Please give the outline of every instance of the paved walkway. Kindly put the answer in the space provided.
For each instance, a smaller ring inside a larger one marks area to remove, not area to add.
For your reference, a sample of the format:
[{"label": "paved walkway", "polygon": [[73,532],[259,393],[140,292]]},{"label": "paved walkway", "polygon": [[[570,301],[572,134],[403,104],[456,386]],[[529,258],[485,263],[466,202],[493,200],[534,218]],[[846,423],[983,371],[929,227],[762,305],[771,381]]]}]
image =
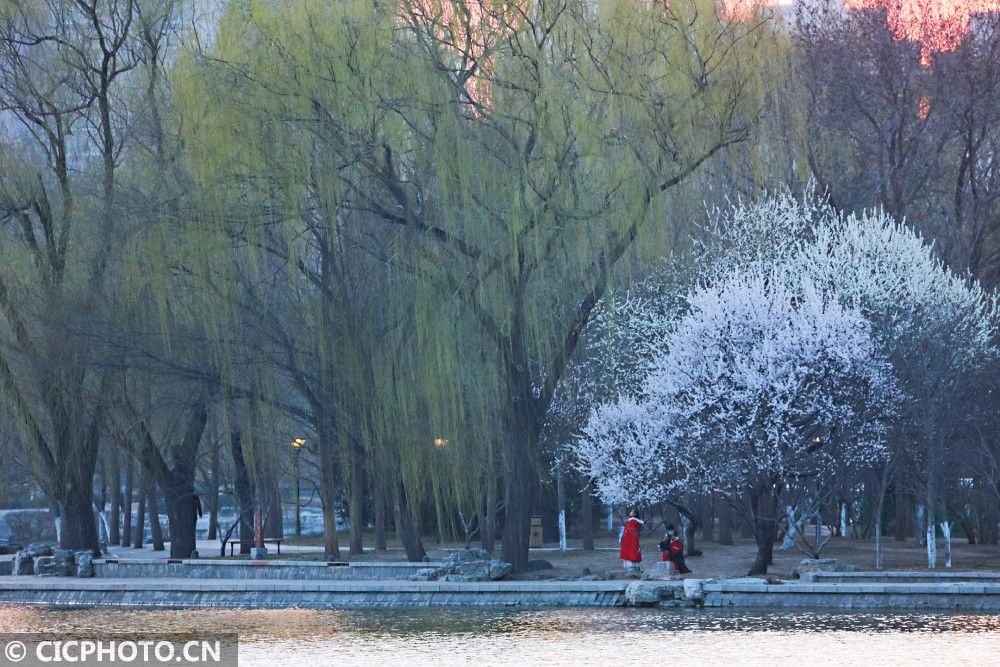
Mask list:
[{"label": "paved walkway", "polygon": [[[148,544],[140,548],[113,546],[109,547],[107,557],[146,559],[165,559],[169,557],[169,543],[163,551],[154,551],[152,545]],[[201,558],[214,558],[219,556],[222,545],[218,540],[198,540],[195,544]],[[290,554],[301,554],[306,553],[317,554],[321,560],[324,549],[320,546],[301,546],[281,543],[281,555]],[[267,544],[269,554],[276,554],[277,550],[275,545]],[[226,545],[226,555],[228,556],[230,546]],[[238,544],[236,550],[238,554]]]}]

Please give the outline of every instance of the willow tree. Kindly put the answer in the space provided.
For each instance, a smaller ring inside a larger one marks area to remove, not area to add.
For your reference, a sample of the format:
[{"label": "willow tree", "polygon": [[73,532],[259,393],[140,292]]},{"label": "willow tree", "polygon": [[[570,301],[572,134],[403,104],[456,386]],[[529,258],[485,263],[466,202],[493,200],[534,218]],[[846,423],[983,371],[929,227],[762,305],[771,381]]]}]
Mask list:
[{"label": "willow tree", "polygon": [[2,231],[3,270],[0,279],[0,307],[3,313],[4,351],[0,360],[0,383],[36,465],[39,480],[62,518],[61,543],[68,548],[95,548],[98,540],[93,510],[92,483],[107,414],[108,358],[95,341],[101,338],[96,329],[109,276],[114,270],[120,214],[116,199],[119,161],[128,149],[129,105],[124,83],[136,64],[134,23],[140,7],[133,2],[54,1],[0,2],[0,108],[10,128],[0,169],[0,219],[11,222]]},{"label": "willow tree", "polygon": [[[332,477],[341,451],[348,481],[359,454],[344,443],[344,423],[362,423],[365,397],[390,397],[391,391],[361,391],[394,379],[375,376],[364,355],[373,311],[404,313],[403,344],[419,350],[409,365],[408,400],[378,408],[383,417],[408,405],[421,405],[431,430],[450,424],[501,425],[494,454],[501,463],[504,499],[503,556],[519,567],[526,565],[528,528],[536,493],[538,441],[552,395],[617,261],[628,251],[664,195],[718,151],[747,137],[756,111],[755,81],[767,31],[755,22],[724,22],[710,3],[695,0],[663,6],[629,2],[421,2],[376,3],[359,0],[340,3],[309,1],[278,7],[261,2],[230,7],[209,57],[193,56],[185,77],[190,86],[192,164],[217,203],[213,216],[228,235],[257,250],[260,268],[281,266],[306,295],[311,381],[296,390],[311,412]],[[471,378],[462,357],[471,346],[482,350],[501,390],[490,400],[456,401],[457,388],[471,386],[446,375],[453,368]],[[453,336],[466,341],[460,345],[441,342],[443,318]],[[358,310],[354,289],[375,305]],[[360,286],[350,267],[368,267]],[[378,261],[357,261],[366,252]],[[426,447],[415,456],[434,456]],[[394,283],[394,270],[407,278]]]},{"label": "willow tree", "polygon": [[[752,124],[755,63],[767,33],[759,23],[726,23],[709,3],[648,4],[627,2],[579,3],[565,2],[503,3],[479,2],[475,13],[458,3],[419,4],[407,17],[416,37],[415,56],[430,62],[434,85],[425,84],[412,107],[430,115],[429,122],[409,124],[425,128],[435,166],[434,178],[419,182],[400,153],[373,166],[394,197],[382,213],[403,212],[402,226],[420,231],[437,246],[426,257],[452,298],[459,300],[492,350],[504,389],[499,399],[505,430],[502,449],[505,513],[502,556],[522,569],[528,559],[528,529],[536,493],[538,443],[552,397],[596,304],[608,285],[614,264],[627,252],[662,197],[718,151],[746,137]],[[469,31],[489,32],[491,39],[468,38]],[[454,48],[471,42],[482,48]]]}]

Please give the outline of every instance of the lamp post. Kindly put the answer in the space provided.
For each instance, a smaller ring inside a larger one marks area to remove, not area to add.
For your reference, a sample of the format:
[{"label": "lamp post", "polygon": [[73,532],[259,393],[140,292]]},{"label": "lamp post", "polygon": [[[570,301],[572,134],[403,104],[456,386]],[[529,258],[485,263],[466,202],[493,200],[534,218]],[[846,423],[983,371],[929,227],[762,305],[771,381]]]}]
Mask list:
[{"label": "lamp post", "polygon": [[306,438],[299,437],[290,441],[294,451],[295,469],[295,536],[300,537],[302,533],[301,526],[301,507],[300,484],[300,457],[301,449],[306,445]]}]

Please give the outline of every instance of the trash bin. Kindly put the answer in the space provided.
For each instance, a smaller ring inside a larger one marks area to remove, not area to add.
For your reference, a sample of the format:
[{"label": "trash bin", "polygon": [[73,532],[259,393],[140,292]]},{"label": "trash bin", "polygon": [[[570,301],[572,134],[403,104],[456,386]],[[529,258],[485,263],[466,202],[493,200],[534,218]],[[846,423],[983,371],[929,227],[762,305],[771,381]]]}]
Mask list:
[{"label": "trash bin", "polygon": [[543,546],[543,536],[542,517],[538,516],[533,516],[531,519],[529,546],[533,548]]}]

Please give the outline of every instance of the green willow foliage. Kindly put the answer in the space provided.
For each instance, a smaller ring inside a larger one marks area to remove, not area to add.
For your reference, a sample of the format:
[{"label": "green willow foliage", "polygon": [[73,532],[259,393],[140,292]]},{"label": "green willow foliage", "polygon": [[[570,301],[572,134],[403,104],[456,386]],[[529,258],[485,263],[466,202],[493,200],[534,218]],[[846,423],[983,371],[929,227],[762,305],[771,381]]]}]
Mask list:
[{"label": "green willow foliage", "polygon": [[[747,138],[761,103],[761,72],[773,41],[766,22],[724,23],[711,3],[691,0],[669,4],[634,2],[305,2],[240,2],[229,5],[209,50],[185,52],[172,76],[185,135],[186,162],[198,185],[202,214],[194,223],[215,248],[236,241],[226,262],[207,254],[199,272],[219,291],[219,305],[250,301],[280,313],[272,330],[282,332],[273,400],[293,386],[319,434],[321,458],[340,454],[348,487],[361,484],[360,452],[382,484],[396,474],[415,503],[430,501],[446,527],[450,508],[461,507],[465,516],[481,515],[490,478],[503,475],[506,517],[503,555],[518,563],[526,557],[527,522],[537,479],[537,444],[550,399],[617,261],[628,251],[667,193],[717,152]],[[227,307],[210,304],[206,318],[219,318]]]},{"label": "green willow foliage", "polygon": [[[87,128],[86,138],[65,142],[73,163],[63,188],[43,131],[10,148],[1,162],[4,216],[33,215],[30,178],[15,180],[19,167],[39,173],[54,202],[80,201],[64,218],[82,218],[65,255],[71,284],[85,294],[64,304],[73,313],[94,298],[86,332],[60,358],[57,394],[100,397],[80,405],[73,429],[93,426],[95,437],[83,455],[94,457],[97,438],[125,445],[153,472],[175,510],[193,495],[193,461],[202,432],[240,442],[251,478],[273,474],[275,446],[288,432],[304,433],[317,452],[329,555],[338,556],[335,509],[344,502],[352,519],[351,551],[361,549],[362,516],[392,517],[412,559],[422,556],[417,520],[433,514],[442,537],[467,536],[475,529],[492,545],[497,513],[503,510],[503,556],[522,568],[526,562],[528,526],[539,484],[540,442],[550,402],[604,293],[668,252],[700,203],[726,194],[704,191],[699,169],[766,158],[767,148],[736,149],[750,139],[767,99],[769,67],[782,43],[768,17],[727,22],[711,0],[295,0],[230,0],[216,16],[185,0],[0,2],[4,32],[2,100],[30,127],[35,93],[51,93],[43,123]],[[41,332],[59,315],[41,311],[53,302],[32,274],[30,238],[6,229],[3,277],[24,286]],[[105,47],[90,26],[120,35],[120,72],[106,82],[83,62]],[[33,434],[29,372],[15,368],[6,387],[28,440]],[[50,79],[54,87],[33,91],[18,68],[25,63]],[[9,316],[3,334],[17,349],[25,346]],[[62,35],[53,40],[19,40],[21,33]],[[82,381],[65,368],[87,367]]]}]

